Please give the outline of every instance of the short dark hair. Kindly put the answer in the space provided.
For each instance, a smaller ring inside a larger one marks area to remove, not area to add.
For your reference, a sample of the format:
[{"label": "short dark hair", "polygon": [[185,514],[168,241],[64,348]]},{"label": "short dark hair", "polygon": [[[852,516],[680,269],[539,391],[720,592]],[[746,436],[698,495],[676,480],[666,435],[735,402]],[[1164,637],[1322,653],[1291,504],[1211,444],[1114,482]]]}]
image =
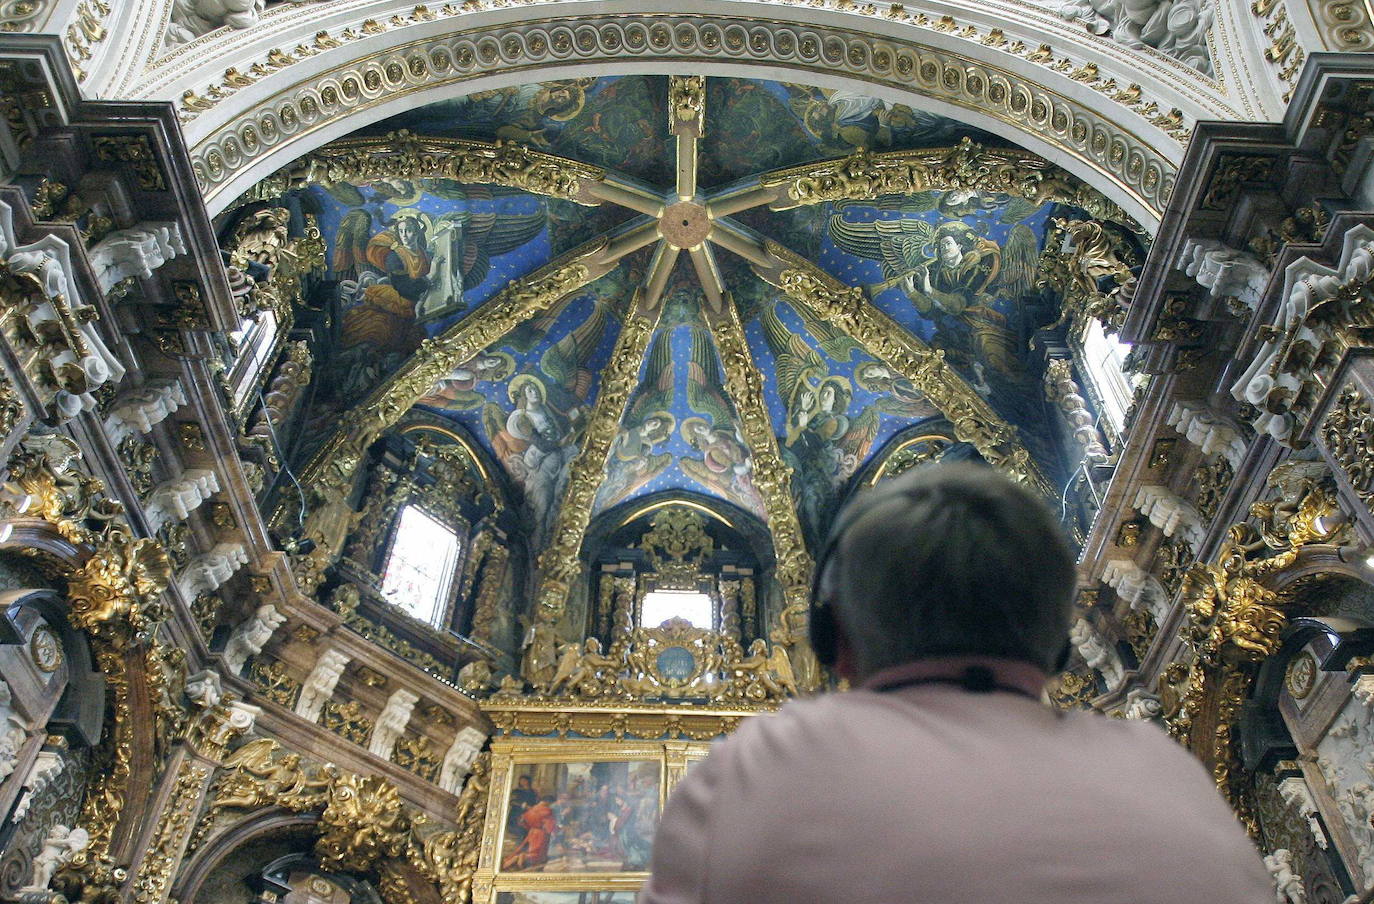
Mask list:
[{"label": "short dark hair", "polygon": [[1027,661],[1050,672],[1067,641],[1075,576],[1074,558],[1065,534],[1040,496],[982,464],[963,462],[923,466],[865,491],[850,500],[835,519],[845,530],[822,581],[822,596],[832,599],[861,677],[906,662],[943,656],[982,655]]}]

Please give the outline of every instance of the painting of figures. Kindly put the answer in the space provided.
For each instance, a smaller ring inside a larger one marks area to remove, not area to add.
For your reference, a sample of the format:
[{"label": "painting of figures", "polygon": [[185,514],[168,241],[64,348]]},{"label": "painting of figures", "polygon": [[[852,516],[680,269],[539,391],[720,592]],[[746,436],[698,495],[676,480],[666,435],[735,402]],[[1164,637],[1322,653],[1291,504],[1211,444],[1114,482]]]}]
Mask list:
[{"label": "painting of figures", "polygon": [[496,900],[497,904],[633,904],[635,893],[628,891],[509,891],[497,893]]},{"label": "painting of figures", "polygon": [[508,803],[500,868],[504,872],[582,873],[587,872],[635,872],[647,869],[652,839],[659,813],[661,767],[658,762],[640,761],[632,762],[585,762],[516,764]]}]

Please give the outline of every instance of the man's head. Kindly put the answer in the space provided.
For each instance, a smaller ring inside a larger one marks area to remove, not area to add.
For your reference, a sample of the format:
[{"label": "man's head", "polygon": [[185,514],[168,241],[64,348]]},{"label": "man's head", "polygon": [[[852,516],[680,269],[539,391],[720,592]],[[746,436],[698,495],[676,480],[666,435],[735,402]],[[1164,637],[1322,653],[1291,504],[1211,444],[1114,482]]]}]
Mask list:
[{"label": "man's head", "polygon": [[1066,641],[1074,582],[1074,561],[1065,538],[1049,509],[1034,493],[981,464],[957,463],[916,469],[852,498],[836,518],[837,541],[818,581],[819,601],[832,607],[839,641],[839,670],[858,680],[886,668],[924,659],[949,656],[987,656],[1023,660],[1050,671]]}]

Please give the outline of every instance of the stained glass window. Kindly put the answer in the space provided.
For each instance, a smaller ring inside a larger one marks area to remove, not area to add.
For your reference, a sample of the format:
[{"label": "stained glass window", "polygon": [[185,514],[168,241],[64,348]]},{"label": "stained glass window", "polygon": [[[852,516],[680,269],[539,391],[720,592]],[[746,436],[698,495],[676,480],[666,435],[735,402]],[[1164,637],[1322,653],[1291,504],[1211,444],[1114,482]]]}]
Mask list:
[{"label": "stained glass window", "polygon": [[656,627],[674,617],[684,619],[699,628],[710,630],[713,626],[713,607],[711,598],[705,593],[697,591],[653,590],[645,594],[641,606],[641,626],[648,628]]},{"label": "stained glass window", "polygon": [[456,532],[413,505],[402,508],[382,579],[382,592],[387,599],[419,619],[434,625],[441,616],[457,561],[460,545]]}]

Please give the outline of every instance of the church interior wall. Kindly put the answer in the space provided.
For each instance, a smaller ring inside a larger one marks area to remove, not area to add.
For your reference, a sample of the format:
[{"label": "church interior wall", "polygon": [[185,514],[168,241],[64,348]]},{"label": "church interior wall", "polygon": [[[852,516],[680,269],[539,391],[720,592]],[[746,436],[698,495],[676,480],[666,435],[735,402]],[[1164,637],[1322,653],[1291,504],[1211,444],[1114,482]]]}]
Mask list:
[{"label": "church interior wall", "polygon": [[[1151,29],[1098,2],[887,5],[716,2],[655,32],[660,6],[455,4],[67,0],[0,6],[0,810],[0,901],[245,904],[621,902],[642,883],[652,826],[666,793],[715,739],[791,698],[834,686],[807,644],[811,558],[829,517],[847,496],[932,459],[981,458],[1044,491],[1081,552],[1071,660],[1046,690],[1051,705],[1155,722],[1199,758],[1256,843],[1286,904],[1343,904],[1374,899],[1374,355],[1374,168],[1374,29],[1366,5],[1328,0],[1178,1],[1177,27]],[[431,621],[383,590],[407,503],[452,532],[458,553]],[[1118,432],[1084,355],[1090,323],[1124,343],[1133,401]],[[642,600],[652,590],[702,595],[706,614],[645,623]],[[383,136],[377,124],[402,111],[422,125],[424,109],[452,117],[457,131]],[[444,266],[452,290],[428,327],[416,309]],[[731,140],[775,154],[776,165],[731,171]],[[343,344],[365,304],[383,327],[357,348]],[[926,302],[965,290],[984,279],[956,316]],[[377,378],[346,399],[335,387],[366,367]],[[278,328],[260,347],[248,337],[267,314]],[[383,368],[386,343],[410,344]]]}]

